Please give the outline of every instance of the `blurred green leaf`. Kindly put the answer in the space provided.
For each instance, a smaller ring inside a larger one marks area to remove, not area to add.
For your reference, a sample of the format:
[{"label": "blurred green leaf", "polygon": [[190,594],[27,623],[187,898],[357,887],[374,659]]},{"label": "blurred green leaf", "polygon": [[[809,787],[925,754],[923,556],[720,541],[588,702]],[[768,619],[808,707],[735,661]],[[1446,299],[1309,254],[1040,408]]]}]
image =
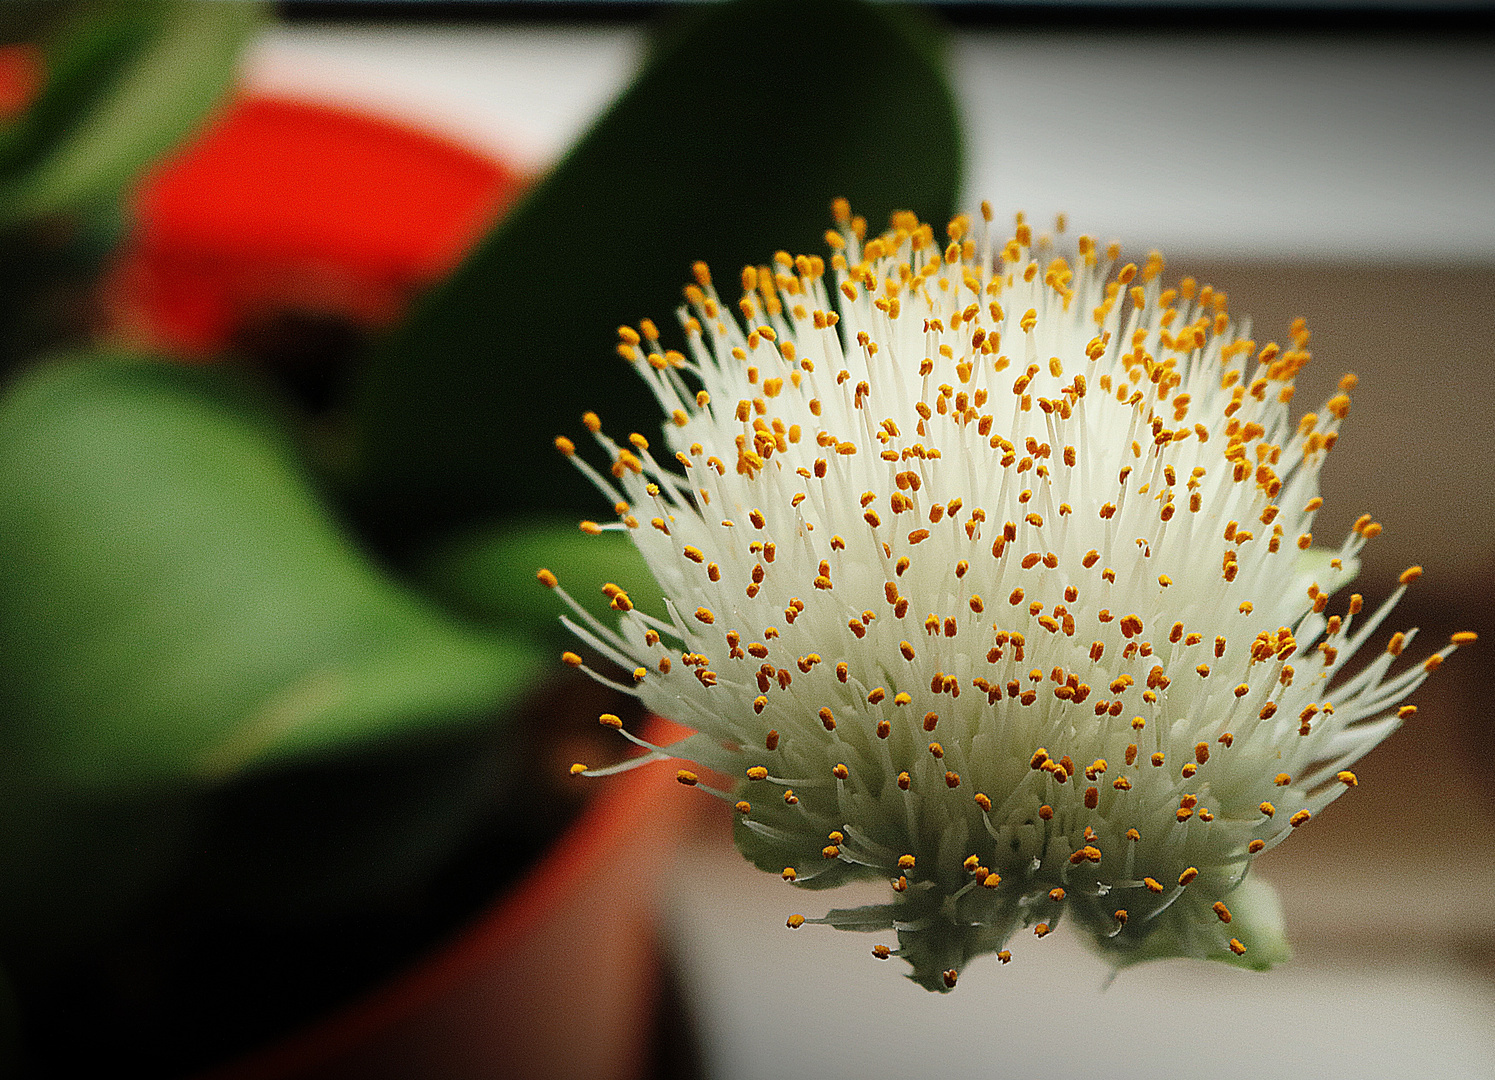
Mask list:
[{"label": "blurred green leaf", "polygon": [[580,532],[574,519],[543,519],[476,529],[441,542],[412,568],[415,576],[444,605],[483,622],[518,627],[575,648],[576,639],[558,621],[571,610],[554,592],[537,581],[536,572],[543,566],[556,574],[564,588],[593,615],[611,626],[619,619],[601,588],[608,582],[618,582],[640,610],[664,617],[663,597],[641,554],[628,537],[615,531],[593,536]]},{"label": "blurred green leaf", "polygon": [[39,786],[97,792],[208,781],[254,764],[329,755],[372,742],[472,725],[515,701],[531,684],[539,663],[536,646],[518,635],[470,630],[398,585],[368,561],[330,520],[274,416],[245,388],[214,370],[94,358],[40,368],[18,383],[0,405],[0,727],[6,747],[0,777],[22,789]]},{"label": "blurred green leaf", "polygon": [[960,170],[958,119],[937,36],[913,15],[898,9],[843,0],[755,0],[702,7],[661,44],[635,83],[556,169],[451,278],[437,288],[374,357],[357,405],[361,463],[360,511],[375,531],[393,542],[528,510],[592,506],[597,494],[549,447],[555,434],[576,429],[580,412],[597,407],[612,430],[657,430],[660,412],[644,384],[614,353],[616,326],[650,316],[667,325],[694,259],[706,259],[729,282],[745,262],[761,263],[779,249],[821,252],[833,197],[844,195],[875,224],[896,209],[911,209],[943,226],[953,207]]},{"label": "blurred green leaf", "polygon": [[190,132],[233,82],[238,51],[263,22],[262,7],[237,0],[96,0],[60,6],[47,13],[57,24],[44,48],[45,84],[37,100],[18,119],[0,126],[0,226],[83,207],[113,198],[140,170]]}]

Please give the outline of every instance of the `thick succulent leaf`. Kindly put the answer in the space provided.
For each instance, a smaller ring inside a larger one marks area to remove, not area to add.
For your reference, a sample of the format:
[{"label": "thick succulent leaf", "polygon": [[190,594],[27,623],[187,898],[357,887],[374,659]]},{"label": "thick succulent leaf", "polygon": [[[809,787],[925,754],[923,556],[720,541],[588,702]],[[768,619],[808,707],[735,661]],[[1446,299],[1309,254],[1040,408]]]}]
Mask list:
[{"label": "thick succulent leaf", "polygon": [[593,615],[610,626],[618,619],[602,589],[610,581],[622,585],[637,608],[660,617],[666,614],[662,595],[639,551],[625,535],[611,531],[595,536],[580,532],[576,520],[547,518],[472,530],[438,544],[415,567],[416,576],[444,605],[489,624],[522,627],[529,633],[566,641],[571,648],[576,642],[559,620],[572,609],[535,577],[541,568],[551,569],[563,588]]},{"label": "thick succulent leaf", "polygon": [[262,24],[263,11],[258,5],[237,0],[209,3],[194,0],[153,0],[144,4],[97,0],[35,11],[55,24],[43,52],[46,81],[38,99],[20,117],[0,127],[0,225],[80,208],[112,197],[145,166],[191,131],[231,84],[240,47]]},{"label": "thick succulent leaf", "polygon": [[448,281],[437,288],[375,355],[358,402],[362,511],[373,526],[395,540],[532,509],[597,506],[597,495],[549,445],[556,434],[575,431],[582,411],[597,408],[612,430],[657,431],[660,413],[644,384],[614,352],[616,326],[651,316],[668,331],[693,259],[706,259],[728,283],[745,262],[763,263],[777,250],[821,252],[832,198],[843,194],[877,226],[895,209],[911,209],[942,223],[953,207],[960,169],[958,123],[936,36],[906,11],[843,0],[754,0],[701,6],[660,43],[635,83],[552,173]]},{"label": "thick succulent leaf", "polygon": [[0,406],[0,715],[7,752],[2,770],[12,784],[94,792],[204,782],[268,761],[332,755],[379,740],[479,723],[518,698],[538,669],[537,649],[524,638],[472,631],[402,588],[368,561],[328,517],[291,444],[253,394],[217,372],[126,360],[91,359],[39,368],[17,384]]}]

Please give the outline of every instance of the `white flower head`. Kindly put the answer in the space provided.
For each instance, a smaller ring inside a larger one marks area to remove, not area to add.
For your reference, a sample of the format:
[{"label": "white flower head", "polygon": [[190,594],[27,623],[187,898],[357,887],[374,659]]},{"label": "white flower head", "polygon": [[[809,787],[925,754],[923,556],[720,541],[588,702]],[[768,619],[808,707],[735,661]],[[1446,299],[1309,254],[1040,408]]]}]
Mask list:
[{"label": "white flower head", "polygon": [[[1042,938],[1066,915],[1118,966],[1161,956],[1192,956],[1263,968],[1288,955],[1274,895],[1247,874],[1253,862],[1357,782],[1349,767],[1415,710],[1402,702],[1467,635],[1394,674],[1409,631],[1355,677],[1335,680],[1420,570],[1373,615],[1332,595],[1354,576],[1359,549],[1381,529],[1365,516],[1336,550],[1311,547],[1320,468],[1349,409],[1350,376],[1321,408],[1292,419],[1294,376],[1310,358],[1301,321],[1285,346],[1256,344],[1228,314],[1225,295],[1188,279],[1164,288],[1161,258],[1116,268],[1117,248],[1034,236],[1021,217],[1010,241],[957,217],[942,248],[930,227],[903,213],[877,238],[838,200],[831,260],[778,253],[772,265],[745,268],[734,314],[700,264],[681,313],[688,355],[663,349],[653,323],[620,330],[620,351],[648,381],[667,415],[663,453],[638,433],[617,445],[585,418],[612,465],[604,474],[557,441],[615,505],[618,528],[633,537],[667,598],[665,611],[644,614],[617,585],[607,587],[619,624],[607,627],[574,604],[573,631],[632,677],[625,687],[568,653],[568,660],[698,734],[650,751],[614,769],[671,756],[729,777],[738,844],[754,864],[812,889],[866,876],[892,881],[889,903],[788,921],[897,933],[873,955],[904,957],[921,986],[948,990],[972,956],[1006,951],[1020,926]],[[681,782],[707,787],[693,770],[679,770]]]}]

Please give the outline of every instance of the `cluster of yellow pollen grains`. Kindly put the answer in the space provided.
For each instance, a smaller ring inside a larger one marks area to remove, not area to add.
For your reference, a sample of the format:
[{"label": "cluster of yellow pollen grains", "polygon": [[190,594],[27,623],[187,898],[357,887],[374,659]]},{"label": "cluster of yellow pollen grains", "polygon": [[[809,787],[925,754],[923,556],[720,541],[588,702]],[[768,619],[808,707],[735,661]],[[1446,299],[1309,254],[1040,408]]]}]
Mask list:
[{"label": "cluster of yellow pollen grains", "polygon": [[[828,259],[785,254],[742,272],[740,299],[725,301],[701,264],[680,311],[686,352],[665,349],[654,324],[620,328],[618,350],[648,381],[668,417],[663,440],[606,438],[595,414],[584,419],[608,460],[597,469],[564,437],[556,443],[613,503],[618,520],[584,530],[623,529],[634,539],[668,598],[663,612],[640,612],[620,586],[607,586],[617,624],[595,620],[572,601],[571,629],[624,675],[613,678],[570,653],[567,660],[697,733],[662,749],[601,718],[650,753],[594,775],[669,756],[733,778],[739,848],[754,863],[799,886],[819,887],[865,876],[892,881],[889,903],[787,921],[897,934],[872,955],[905,958],[921,986],[946,991],[974,955],[1009,961],[1008,940],[1024,926],[1041,939],[1068,916],[1117,966],[1161,956],[1194,956],[1264,968],[1287,954],[1272,890],[1248,874],[1253,863],[1357,781],[1349,767],[1416,710],[1402,701],[1468,634],[1420,661],[1398,665],[1409,631],[1351,679],[1335,680],[1402,594],[1367,614],[1357,594],[1330,604],[1380,526],[1363,517],[1337,549],[1313,546],[1319,470],[1350,407],[1351,376],[1323,406],[1292,420],[1293,379],[1309,358],[1307,328],[1294,323],[1286,347],[1243,338],[1221,293],[1187,278],[1165,288],[1160,257],[1127,266],[1088,237],[1036,237],[1020,216],[1010,240],[994,238],[989,211],[950,222],[945,241],[908,213],[877,237],[838,200]],[[711,789],[685,767],[680,782]]]}]

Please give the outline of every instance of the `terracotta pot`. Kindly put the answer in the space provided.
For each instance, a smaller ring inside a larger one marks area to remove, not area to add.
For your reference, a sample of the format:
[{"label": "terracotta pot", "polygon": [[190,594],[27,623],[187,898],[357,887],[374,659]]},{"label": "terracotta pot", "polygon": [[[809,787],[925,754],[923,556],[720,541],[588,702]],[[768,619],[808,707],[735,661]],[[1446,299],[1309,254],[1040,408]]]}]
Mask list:
[{"label": "terracotta pot", "polygon": [[[656,935],[657,885],[686,826],[709,808],[709,801],[675,782],[672,765],[663,761],[600,782],[597,796],[542,860],[518,884],[484,911],[455,939],[393,981],[321,1023],[274,1046],[204,1076],[201,1080],[272,1080],[433,1076],[453,1080],[507,1076],[631,1080],[646,1074],[661,972]],[[681,730],[657,721],[648,731],[654,740],[677,738]]]},{"label": "terracotta pot", "polygon": [[229,345],[245,325],[286,311],[336,317],[367,327],[393,322],[415,292],[445,276],[517,197],[524,183],[516,170],[454,142],[374,116],[307,102],[248,96],[235,100],[200,134],[146,176],[131,197],[132,235],[115,268],[107,295],[115,334],[179,354],[207,356]]}]

